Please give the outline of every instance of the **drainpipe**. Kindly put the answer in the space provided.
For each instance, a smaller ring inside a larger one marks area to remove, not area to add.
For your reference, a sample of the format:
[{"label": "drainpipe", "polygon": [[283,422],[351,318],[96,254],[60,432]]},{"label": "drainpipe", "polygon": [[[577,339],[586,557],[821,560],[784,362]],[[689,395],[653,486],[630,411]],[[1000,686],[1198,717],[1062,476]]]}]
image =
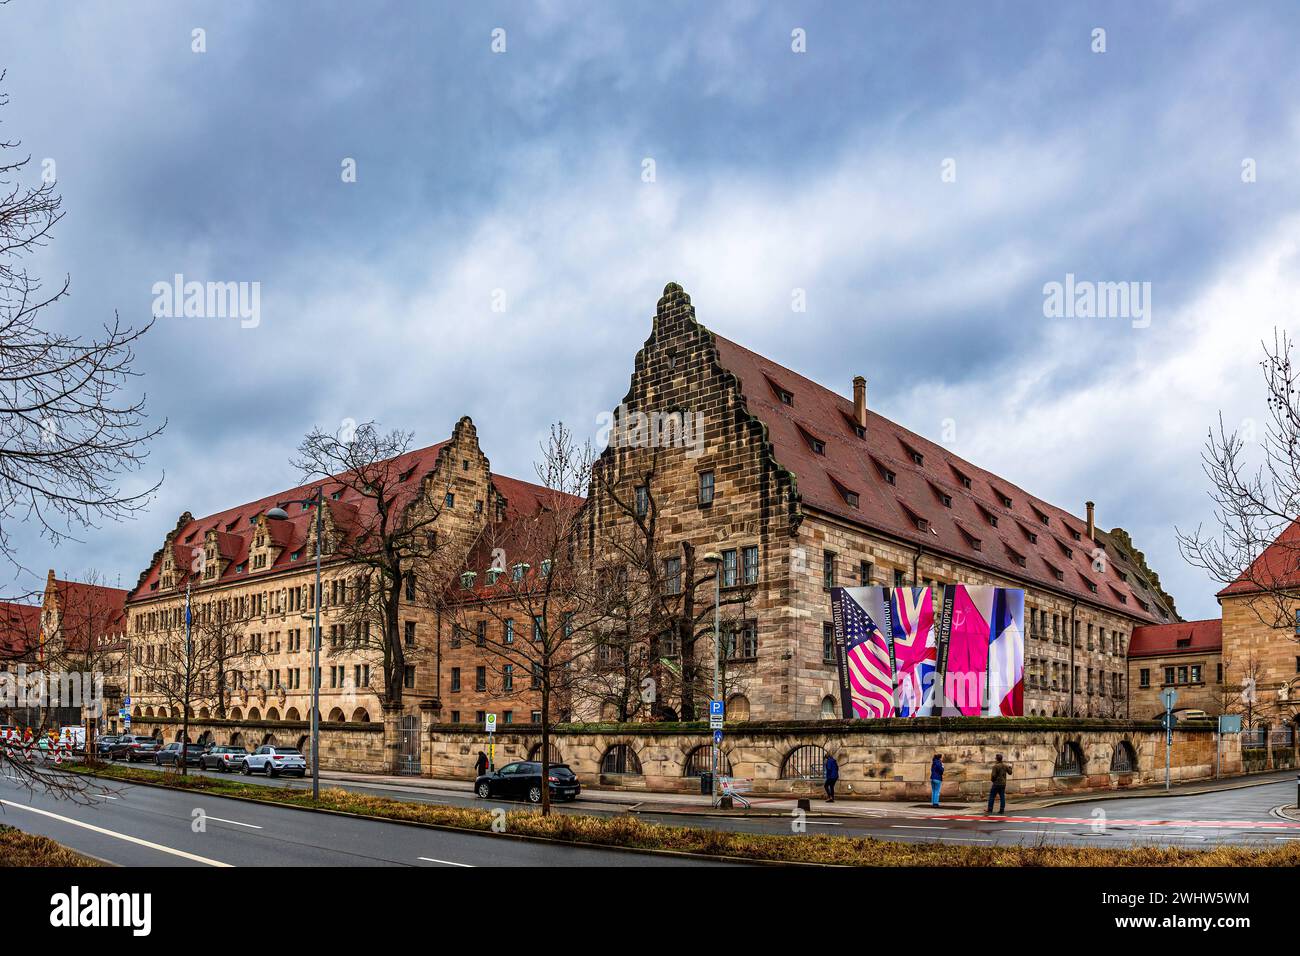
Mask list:
[{"label": "drainpipe", "polygon": [[923,546],[918,544],[912,563],[912,588],[918,587],[918,567],[919,561],[923,553]]},{"label": "drainpipe", "polygon": [[1067,636],[1069,641],[1070,653],[1070,667],[1067,675],[1070,689],[1069,706],[1071,718],[1077,716],[1075,709],[1075,663],[1076,613],[1078,602],[1077,598],[1072,600],[1069,631]]}]

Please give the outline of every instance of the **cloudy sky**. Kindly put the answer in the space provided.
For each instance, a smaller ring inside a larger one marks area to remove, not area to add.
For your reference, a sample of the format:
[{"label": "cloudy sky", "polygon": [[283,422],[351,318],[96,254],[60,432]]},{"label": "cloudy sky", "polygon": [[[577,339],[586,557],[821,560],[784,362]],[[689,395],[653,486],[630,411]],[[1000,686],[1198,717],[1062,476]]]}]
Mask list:
[{"label": "cloudy sky", "polygon": [[[0,130],[40,163],[52,159],[68,214],[34,268],[51,279],[70,273],[73,294],[47,322],[89,334],[116,310],[133,323],[149,320],[155,282],[186,279],[261,283],[257,327],[222,318],[162,318],[139,351],[152,416],[169,421],[148,470],[166,481],[147,515],[55,547],[14,528],[26,567],[132,584],[182,510],[205,514],[292,484],[291,450],[310,428],[373,419],[432,444],[469,413],[497,470],[529,479],[539,438],[557,418],[595,436],[598,414],[620,399],[664,283],[682,282],[707,326],[849,395],[853,374],[867,375],[873,407],[935,441],[952,419],[954,451],[1077,514],[1093,498],[1101,526],[1128,528],[1188,617],[1215,616],[1214,583],[1179,559],[1173,529],[1211,520],[1198,454],[1211,421],[1263,420],[1259,340],[1294,322],[1300,289],[1300,142],[1298,17],[1292,4],[760,3],[160,2],[53,4],[16,0],[0,8],[0,62],[11,101]],[[1080,280],[1151,283],[1150,320],[1044,317],[1044,285],[1070,273]],[[805,290],[806,313],[791,310],[794,289]]]}]

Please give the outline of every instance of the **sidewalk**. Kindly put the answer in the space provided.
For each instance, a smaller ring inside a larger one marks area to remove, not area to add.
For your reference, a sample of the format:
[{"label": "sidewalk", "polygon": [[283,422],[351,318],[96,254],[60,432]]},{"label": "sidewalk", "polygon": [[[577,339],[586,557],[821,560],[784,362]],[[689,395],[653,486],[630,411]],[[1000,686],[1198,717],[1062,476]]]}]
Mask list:
[{"label": "sidewalk", "polygon": [[[581,795],[581,801],[605,804],[638,813],[675,814],[690,816],[730,816],[745,817],[788,816],[802,798],[798,795],[757,795],[750,797],[751,809],[712,809],[708,796],[696,794],[594,789],[586,788]],[[1168,791],[1161,785],[1110,791],[1007,797],[1008,813],[1036,810],[1059,805],[1117,799],[1174,796],[1191,796],[1296,780],[1296,770],[1283,770],[1245,776],[1177,784]],[[471,795],[473,786],[470,780],[370,774],[321,770],[322,781],[363,784],[408,792],[451,791]],[[924,816],[933,811],[929,804],[904,801],[872,801],[844,798],[832,804],[823,799],[809,799],[809,814],[824,817]],[[937,810],[959,813],[983,812],[986,803],[982,800],[966,802],[945,801]]]}]

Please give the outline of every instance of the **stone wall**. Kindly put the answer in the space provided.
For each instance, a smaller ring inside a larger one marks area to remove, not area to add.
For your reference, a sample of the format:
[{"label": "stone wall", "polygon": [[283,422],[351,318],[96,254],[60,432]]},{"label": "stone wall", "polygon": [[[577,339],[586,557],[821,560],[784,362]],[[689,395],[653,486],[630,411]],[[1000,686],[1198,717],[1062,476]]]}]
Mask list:
[{"label": "stone wall", "polygon": [[[386,773],[384,726],[383,722],[361,723],[342,723],[322,722],[320,728],[322,769],[358,772]],[[242,745],[251,751],[271,739],[283,745],[298,746],[310,759],[310,724],[305,721],[266,721],[258,722],[191,719],[189,729],[190,740],[197,742],[209,738],[219,745]],[[130,733],[148,736],[158,732],[164,741],[173,741],[179,738],[181,726],[179,719],[159,719],[133,721]]]},{"label": "stone wall", "polygon": [[[1053,794],[1132,787],[1164,781],[1164,735],[1153,723],[1116,720],[1051,720],[1023,719],[988,721],[943,718],[907,721],[838,721],[736,724],[729,729],[722,749],[734,776],[753,779],[753,793],[807,795],[821,793],[821,779],[796,779],[782,772],[797,746],[820,747],[840,761],[840,795],[870,799],[928,801],[928,770],[933,753],[942,753],[946,766],[943,797],[950,800],[976,800],[986,796],[990,767],[999,752],[1013,765],[1009,794]],[[707,766],[709,735],[701,726],[659,724],[567,727],[552,732],[553,746],[586,786],[630,790],[698,792],[699,779],[683,774],[692,751],[703,745],[701,766]],[[429,729],[424,746],[423,773],[429,777],[472,778],[474,758],[487,741],[478,728],[440,724]],[[1216,737],[1211,728],[1176,730],[1172,752],[1172,777],[1175,782],[1212,778],[1216,773]],[[540,743],[540,728],[520,725],[496,736],[496,766],[535,756]],[[628,745],[636,755],[641,774],[601,774],[602,757],[614,745]],[[1222,740],[1221,773],[1226,776],[1243,772],[1239,738],[1228,736]],[[1054,773],[1058,753],[1068,745],[1078,746],[1083,758],[1079,773],[1063,776]],[[1111,770],[1116,750],[1127,745],[1137,759],[1135,772]]]}]

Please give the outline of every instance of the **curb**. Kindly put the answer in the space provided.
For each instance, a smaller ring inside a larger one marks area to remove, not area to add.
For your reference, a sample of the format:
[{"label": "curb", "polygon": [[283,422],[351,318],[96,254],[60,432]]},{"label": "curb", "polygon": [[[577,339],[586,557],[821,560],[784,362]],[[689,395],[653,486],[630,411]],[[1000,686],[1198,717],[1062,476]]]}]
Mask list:
[{"label": "curb", "polygon": [[245,802],[283,809],[296,810],[409,826],[432,830],[562,846],[690,859],[700,859],[731,863],[765,866],[786,866],[828,868],[846,868],[839,864],[828,864],[797,861],[771,860],[652,848],[637,848],[580,841],[574,841],[527,834],[499,833],[487,830],[370,815],[320,807],[301,806],[277,801],[238,795],[207,793],[200,790],[161,783],[117,778],[90,771],[79,771],[81,775],[123,784],[144,786],[197,795]]}]

